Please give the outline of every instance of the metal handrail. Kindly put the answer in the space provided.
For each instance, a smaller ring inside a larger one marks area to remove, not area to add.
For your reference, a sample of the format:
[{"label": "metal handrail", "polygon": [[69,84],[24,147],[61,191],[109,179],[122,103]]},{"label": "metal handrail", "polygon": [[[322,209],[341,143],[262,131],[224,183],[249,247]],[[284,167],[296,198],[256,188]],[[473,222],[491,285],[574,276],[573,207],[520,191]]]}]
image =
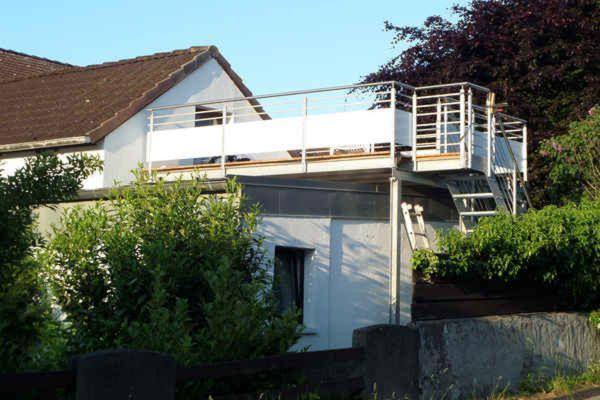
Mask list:
[{"label": "metal handrail", "polygon": [[219,104],[243,101],[252,100],[258,100],[268,98],[273,98],[299,95],[344,90],[349,90],[375,86],[391,85],[395,85],[407,88],[414,89],[414,87],[395,81],[383,81],[383,82],[349,85],[337,86],[314,89],[283,92],[253,96],[244,96],[215,100],[188,103],[184,104],[156,107],[147,109],[149,112],[168,109],[179,108],[184,106],[188,107],[212,104]]},{"label": "metal handrail", "polygon": [[[504,131],[504,123],[501,117],[499,120],[500,129],[502,137],[507,141],[507,148],[513,162],[517,177],[522,187],[528,204],[528,208],[533,208],[531,200],[527,189],[526,184],[520,170],[516,157],[513,152],[508,139]],[[516,184],[513,190],[517,191],[516,190]]]}]

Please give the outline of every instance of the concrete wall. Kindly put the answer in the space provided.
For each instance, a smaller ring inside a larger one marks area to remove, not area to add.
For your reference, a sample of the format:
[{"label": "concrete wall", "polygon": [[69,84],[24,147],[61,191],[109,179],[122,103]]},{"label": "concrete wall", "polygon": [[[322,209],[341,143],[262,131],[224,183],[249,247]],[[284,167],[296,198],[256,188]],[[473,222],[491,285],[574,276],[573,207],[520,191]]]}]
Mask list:
[{"label": "concrete wall", "polygon": [[[589,324],[587,315],[582,313],[534,313],[517,315],[420,322],[414,323],[409,326],[374,326],[355,331],[353,345],[373,347],[365,350],[367,354],[373,354],[376,359],[370,369],[373,373],[367,376],[371,383],[376,383],[380,389],[378,399],[395,393],[398,399],[407,393],[410,399],[462,399],[483,398],[487,395],[505,390],[516,390],[523,379],[550,377],[559,374],[578,373],[600,358],[600,334]],[[392,368],[396,365],[406,365],[401,368]],[[406,371],[408,367],[417,371]]]},{"label": "concrete wall", "polygon": [[419,352],[420,366],[420,383],[425,399],[447,391],[449,399],[467,398],[474,393],[488,393],[495,389],[500,390],[506,387],[517,388],[522,379],[528,376],[553,375],[559,372],[568,373],[582,370],[600,355],[600,343],[598,334],[590,325],[585,314],[579,313],[537,313],[520,315],[422,322],[417,324],[421,343]]},{"label": "concrete wall", "polygon": [[308,346],[312,350],[348,347],[352,344],[352,331],[357,328],[374,324],[388,323],[389,314],[389,226],[388,221],[339,219],[329,218],[314,218],[266,216],[260,228],[260,234],[265,235],[265,245],[270,259],[273,259],[276,245],[303,248],[309,250],[311,255],[305,266],[304,323],[307,331],[296,347],[301,348]]}]

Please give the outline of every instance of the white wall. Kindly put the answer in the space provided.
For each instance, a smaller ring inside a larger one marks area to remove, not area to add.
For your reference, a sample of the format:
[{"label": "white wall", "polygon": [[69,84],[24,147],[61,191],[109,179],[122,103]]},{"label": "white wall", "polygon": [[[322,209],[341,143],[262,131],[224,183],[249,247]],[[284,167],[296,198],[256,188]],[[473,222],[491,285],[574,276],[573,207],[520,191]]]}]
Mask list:
[{"label": "white wall", "polygon": [[[3,176],[8,176],[14,174],[16,171],[24,166],[26,158],[34,156],[34,152],[28,151],[26,152],[20,152],[10,153],[0,156],[0,174]],[[104,158],[104,151],[100,146],[74,147],[62,150],[59,150],[59,158],[65,160],[70,155],[77,153],[81,153],[99,157],[102,161]],[[104,172],[100,171],[91,176],[83,182],[83,189],[89,190],[99,188],[103,186]]]},{"label": "white wall", "polygon": [[[130,182],[133,177],[130,171],[136,168],[138,164],[146,161],[146,144],[148,124],[148,111],[143,110],[113,132],[104,139],[105,161],[104,187],[112,186],[115,180],[124,183]],[[229,76],[214,59],[210,59],[187,77],[150,104],[147,108],[198,102],[244,96]]]},{"label": "white wall", "polygon": [[276,246],[298,247],[312,250],[312,256],[305,266],[304,323],[307,329],[306,333],[295,347],[300,348],[308,346],[312,350],[347,347],[351,346],[353,328],[388,322],[389,274],[389,224],[385,221],[265,216],[258,232],[265,236],[265,245],[269,258],[273,259]]}]

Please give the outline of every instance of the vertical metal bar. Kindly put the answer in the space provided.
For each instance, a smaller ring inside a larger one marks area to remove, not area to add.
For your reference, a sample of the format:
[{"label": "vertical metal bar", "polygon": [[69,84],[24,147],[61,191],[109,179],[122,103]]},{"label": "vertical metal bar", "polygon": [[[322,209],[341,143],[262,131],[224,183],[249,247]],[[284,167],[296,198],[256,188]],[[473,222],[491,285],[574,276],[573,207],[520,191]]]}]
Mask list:
[{"label": "vertical metal bar", "polygon": [[528,137],[527,132],[527,125],[525,124],[523,125],[522,144],[522,149],[523,169],[522,173],[523,175],[523,179],[526,183],[528,180],[528,146],[527,141]]},{"label": "vertical metal bar", "polygon": [[[512,184],[512,214],[515,215],[517,214],[517,191],[518,187],[517,178],[517,168],[516,161],[513,169]],[[510,146],[509,142],[507,144]]]},{"label": "vertical metal bar", "polygon": [[400,323],[400,302],[399,287],[401,263],[401,208],[401,180],[397,173],[397,169],[393,167],[390,179],[390,241],[390,264],[389,305],[389,324],[396,324]]},{"label": "vertical metal bar", "polygon": [[307,172],[306,146],[306,122],[308,111],[308,100],[307,96],[304,97],[303,106],[302,131],[302,141],[301,160],[303,172]]},{"label": "vertical metal bar", "polygon": [[396,126],[395,122],[396,112],[396,90],[395,83],[392,83],[390,93],[390,111],[392,120],[392,124],[390,146],[390,154],[391,168],[395,167],[395,155],[396,133]]},{"label": "vertical metal bar", "polygon": [[225,137],[227,121],[227,105],[225,104],[223,105],[222,118],[222,126],[221,149],[221,169],[224,177],[226,174],[226,169],[225,164],[226,162],[225,157],[226,159],[225,148]]},{"label": "vertical metal bar", "polygon": [[465,140],[465,95],[464,86],[461,86],[459,104],[460,102],[459,133],[460,156],[462,167],[466,167]]},{"label": "vertical metal bar", "polygon": [[417,172],[417,161],[416,163],[417,148],[417,93],[415,88],[413,92],[412,103],[412,154],[413,170]]},{"label": "vertical metal bar", "polygon": [[487,145],[487,176],[491,178],[492,172],[492,132],[491,125],[492,119],[491,100],[491,95],[489,92],[486,98],[486,119],[487,125],[486,129],[487,129],[486,133]]},{"label": "vertical metal bar", "polygon": [[441,127],[442,121],[441,123],[442,115],[441,116],[442,109],[441,102],[441,98],[438,98],[436,108],[436,150],[440,151],[441,135]]},{"label": "vertical metal bar", "polygon": [[444,114],[443,118],[444,130],[444,153],[448,153],[448,106],[444,104],[443,110]]},{"label": "vertical metal bar", "polygon": [[496,156],[497,158],[497,150],[496,143],[497,145],[496,128],[496,119],[495,112],[493,112],[493,108],[494,106],[492,101],[492,105],[491,107],[492,111],[491,118],[491,124],[490,122],[491,127],[490,134],[492,142],[491,143],[491,149],[492,169],[492,173],[495,173],[495,167],[497,163]]},{"label": "vertical metal bar", "polygon": [[473,140],[473,122],[474,114],[473,116],[472,97],[472,90],[469,86],[468,90],[467,101],[467,146],[468,144],[467,151],[467,159],[468,167],[471,168],[472,166],[472,161],[474,149]]},{"label": "vertical metal bar", "polygon": [[152,159],[151,154],[152,138],[154,127],[154,111],[150,111],[150,115],[149,130],[147,135],[146,150],[146,159],[148,174],[151,175],[152,171]]}]

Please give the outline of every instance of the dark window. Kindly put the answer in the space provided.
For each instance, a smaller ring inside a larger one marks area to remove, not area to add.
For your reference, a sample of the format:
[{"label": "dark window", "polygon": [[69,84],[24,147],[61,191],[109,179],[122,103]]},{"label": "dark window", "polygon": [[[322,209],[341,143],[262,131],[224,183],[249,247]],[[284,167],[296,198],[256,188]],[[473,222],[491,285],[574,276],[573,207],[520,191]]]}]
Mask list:
[{"label": "dark window", "polygon": [[217,125],[223,125],[223,113],[222,111],[199,106],[196,106],[195,111],[195,117],[194,126],[199,127]]},{"label": "dark window", "polygon": [[302,323],[304,299],[304,279],[305,263],[307,251],[303,249],[276,246],[275,253],[274,287],[278,302],[280,313],[295,308],[300,310],[300,322]]}]

